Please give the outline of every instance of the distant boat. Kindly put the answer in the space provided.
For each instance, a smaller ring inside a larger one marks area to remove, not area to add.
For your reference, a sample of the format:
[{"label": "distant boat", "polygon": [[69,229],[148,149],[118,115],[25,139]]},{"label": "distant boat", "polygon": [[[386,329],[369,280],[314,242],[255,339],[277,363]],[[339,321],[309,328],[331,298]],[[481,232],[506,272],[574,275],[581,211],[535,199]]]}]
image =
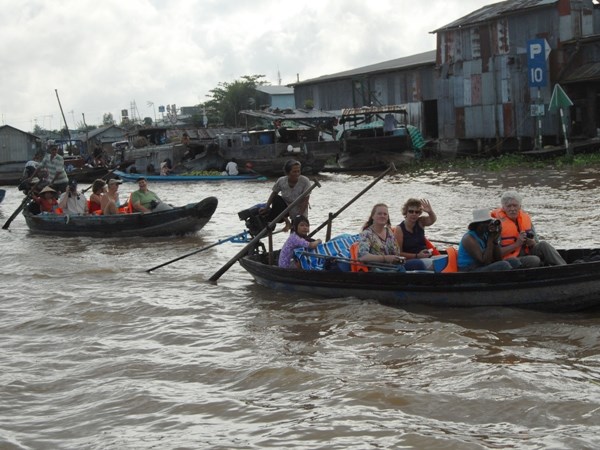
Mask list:
[{"label": "distant boat", "polygon": [[[337,137],[341,144],[341,151],[337,162],[341,168],[350,169],[363,169],[369,167],[388,166],[391,162],[399,166],[413,161],[425,143],[418,129],[407,124],[407,112],[405,107],[397,105],[380,106],[343,109],[339,123],[343,126]],[[396,115],[403,115],[402,123],[396,120]]]},{"label": "distant boat", "polygon": [[123,237],[183,235],[196,232],[202,229],[211,218],[217,207],[219,201],[214,197],[207,197],[199,202],[163,211],[144,213],[139,212],[109,215],[63,215],[43,213],[39,214],[32,214],[26,206],[22,213],[31,232],[49,235],[70,236],[81,236],[117,238]]},{"label": "distant boat", "polygon": [[143,177],[152,182],[201,182],[229,181],[233,182],[238,181],[266,181],[267,179],[264,175],[256,174],[225,175],[187,175],[183,174],[163,175],[149,175],[137,173],[128,173],[120,171],[115,171],[112,173],[125,181],[134,182]]},{"label": "distant boat", "polygon": [[253,128],[245,130],[218,134],[217,139],[220,154],[226,162],[232,158],[236,159],[239,167],[245,167],[268,176],[283,176],[283,167],[288,160],[293,159],[300,161],[302,165],[302,173],[306,175],[315,174],[323,170],[326,162],[330,159],[334,159],[339,151],[339,143],[334,141],[331,136],[327,137],[324,131],[331,133],[337,120],[334,114],[322,111],[295,109],[270,109],[266,110],[245,110],[239,113],[256,122]]}]

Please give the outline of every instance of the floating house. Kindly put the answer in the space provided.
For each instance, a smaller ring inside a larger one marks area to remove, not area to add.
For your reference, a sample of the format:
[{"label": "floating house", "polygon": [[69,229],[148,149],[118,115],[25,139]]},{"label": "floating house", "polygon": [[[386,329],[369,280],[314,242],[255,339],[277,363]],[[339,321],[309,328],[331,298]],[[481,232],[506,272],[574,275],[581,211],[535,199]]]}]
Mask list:
[{"label": "floating house", "polygon": [[32,159],[36,152],[41,151],[41,142],[39,138],[32,134],[18,129],[8,125],[0,126],[0,172],[11,172],[15,170],[22,170],[26,162]]},{"label": "floating house", "polygon": [[340,111],[344,108],[377,105],[403,105],[408,113],[408,123],[419,128],[425,137],[438,139],[439,150],[447,155],[517,151],[552,145],[561,145],[564,141],[559,110],[548,108],[556,83],[562,87],[574,105],[563,109],[568,135],[576,139],[589,139],[600,135],[600,15],[600,3],[592,0],[508,0],[485,6],[432,32],[437,38],[436,50],[294,83],[296,105],[311,100],[318,109]]}]

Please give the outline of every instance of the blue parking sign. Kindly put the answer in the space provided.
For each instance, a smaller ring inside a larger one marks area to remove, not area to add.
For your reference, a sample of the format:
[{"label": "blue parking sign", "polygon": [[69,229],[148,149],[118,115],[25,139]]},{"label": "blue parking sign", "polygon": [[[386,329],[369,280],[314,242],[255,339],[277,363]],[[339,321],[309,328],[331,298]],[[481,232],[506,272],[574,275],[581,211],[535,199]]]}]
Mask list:
[{"label": "blue parking sign", "polygon": [[550,50],[547,41],[544,39],[532,39],[527,41],[528,78],[530,88],[531,87],[545,87],[548,83],[547,62],[546,60]]}]

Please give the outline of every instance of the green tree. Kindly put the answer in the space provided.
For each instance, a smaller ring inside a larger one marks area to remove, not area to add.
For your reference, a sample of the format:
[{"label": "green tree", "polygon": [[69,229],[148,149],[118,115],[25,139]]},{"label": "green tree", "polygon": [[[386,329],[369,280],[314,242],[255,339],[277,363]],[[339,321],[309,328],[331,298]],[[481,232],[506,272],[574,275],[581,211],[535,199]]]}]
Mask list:
[{"label": "green tree", "polygon": [[103,116],[103,123],[101,123],[105,126],[114,125],[115,123],[112,113],[108,112],[110,113],[105,113]]},{"label": "green tree", "polygon": [[256,87],[267,84],[267,81],[260,79],[266,77],[263,75],[252,75],[248,76],[242,76],[240,80],[236,80],[230,83],[226,82],[219,83],[218,86],[210,91],[209,100],[203,104],[207,111],[208,122],[212,124],[218,124],[237,127],[239,124],[239,111],[252,108],[256,103]]}]

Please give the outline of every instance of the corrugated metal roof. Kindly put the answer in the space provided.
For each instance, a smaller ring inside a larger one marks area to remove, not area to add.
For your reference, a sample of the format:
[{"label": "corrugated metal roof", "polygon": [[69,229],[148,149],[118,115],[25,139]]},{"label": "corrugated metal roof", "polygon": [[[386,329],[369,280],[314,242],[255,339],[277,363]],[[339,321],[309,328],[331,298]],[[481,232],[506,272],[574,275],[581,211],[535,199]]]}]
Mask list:
[{"label": "corrugated metal roof", "polygon": [[480,23],[496,19],[499,17],[511,14],[520,13],[527,9],[532,9],[556,4],[560,0],[509,0],[485,6],[449,24],[435,30],[429,33],[435,33],[446,30],[458,28],[469,25],[470,26]]},{"label": "corrugated metal roof", "polygon": [[286,86],[268,86],[262,85],[256,87],[256,91],[263,92],[270,95],[294,95],[294,89]]},{"label": "corrugated metal roof", "polygon": [[600,81],[600,62],[591,63],[585,64],[572,70],[562,77],[561,83],[565,84],[569,83],[591,81]]},{"label": "corrugated metal roof", "polygon": [[426,52],[387,61],[332,74],[325,75],[315,78],[296,83],[290,84],[290,86],[297,86],[305,84],[311,84],[343,78],[346,78],[359,75],[363,75],[381,72],[394,71],[392,70],[406,69],[417,66],[427,65],[431,65],[435,64],[436,58],[436,50],[432,50]]},{"label": "corrugated metal roof", "polygon": [[271,121],[278,120],[314,121],[325,119],[330,119],[336,117],[335,114],[325,111],[320,110],[288,109],[283,110],[275,109],[268,109],[266,110],[244,110],[240,111],[240,114],[271,120]]}]

